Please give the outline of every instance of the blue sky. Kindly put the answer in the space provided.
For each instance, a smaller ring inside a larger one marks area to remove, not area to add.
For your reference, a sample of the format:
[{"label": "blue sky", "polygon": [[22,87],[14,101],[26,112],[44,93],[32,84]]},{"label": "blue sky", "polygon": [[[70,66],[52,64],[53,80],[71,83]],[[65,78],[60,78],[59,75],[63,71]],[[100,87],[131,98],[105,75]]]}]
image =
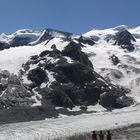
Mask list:
[{"label": "blue sky", "polygon": [[140,26],[140,0],[0,0],[0,33],[4,32],[5,33],[10,33],[14,32],[19,29],[24,28],[28,28],[36,30],[47,28],[52,28],[60,30],[65,31],[71,32],[79,34],[89,31],[93,28],[97,28],[101,29],[126,24],[130,26]]}]

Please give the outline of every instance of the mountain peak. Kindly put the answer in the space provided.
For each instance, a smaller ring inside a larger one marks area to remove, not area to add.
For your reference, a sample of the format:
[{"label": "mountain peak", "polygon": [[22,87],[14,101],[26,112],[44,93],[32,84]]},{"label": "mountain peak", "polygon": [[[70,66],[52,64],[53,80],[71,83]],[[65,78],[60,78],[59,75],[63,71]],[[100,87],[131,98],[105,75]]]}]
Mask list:
[{"label": "mountain peak", "polygon": [[126,30],[130,29],[130,27],[126,25],[121,25],[119,26],[113,28],[113,29],[118,31],[121,30]]}]

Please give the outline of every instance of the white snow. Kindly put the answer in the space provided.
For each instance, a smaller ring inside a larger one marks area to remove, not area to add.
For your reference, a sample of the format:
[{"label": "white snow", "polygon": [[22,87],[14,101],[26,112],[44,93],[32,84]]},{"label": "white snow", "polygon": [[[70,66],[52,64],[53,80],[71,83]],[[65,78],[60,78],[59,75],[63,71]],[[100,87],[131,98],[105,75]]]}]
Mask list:
[{"label": "white snow", "polygon": [[13,73],[17,74],[18,72],[21,68],[22,64],[28,61],[30,57],[30,56],[35,55],[37,55],[41,53],[42,51],[47,50],[52,50],[51,47],[51,45],[56,44],[57,48],[57,49],[61,50],[65,49],[63,48],[69,43],[67,42],[62,42],[61,39],[55,38],[53,40],[52,38],[52,42],[51,40],[47,45],[45,45],[47,41],[44,42],[34,46],[25,46],[12,48],[3,50],[4,51],[0,51],[0,69],[3,70],[7,70],[11,72],[12,73]]},{"label": "white snow", "polygon": [[68,64],[69,63],[73,63],[73,60],[69,57],[64,56],[66,57],[63,58],[67,59]]},{"label": "white snow", "polygon": [[30,56],[41,53],[44,50],[46,50],[46,46],[45,48],[44,43],[41,43],[41,44],[34,46],[27,46],[19,47],[11,48],[6,50],[0,51],[0,67],[1,69],[10,71],[12,73],[16,73],[16,75],[21,68],[22,64],[26,62],[28,59],[29,61]]},{"label": "white snow", "polygon": [[42,83],[40,87],[40,88],[44,88],[48,85],[46,83]]},{"label": "white snow", "polygon": [[71,109],[68,108],[69,111],[80,111],[80,109],[81,111],[80,106],[76,106]]},{"label": "white snow", "polygon": [[60,114],[59,114],[58,118],[63,118],[68,117],[68,115]]},{"label": "white snow", "polygon": [[107,110],[102,106],[98,104],[97,104],[93,106],[88,106],[87,111],[90,111],[103,112]]}]

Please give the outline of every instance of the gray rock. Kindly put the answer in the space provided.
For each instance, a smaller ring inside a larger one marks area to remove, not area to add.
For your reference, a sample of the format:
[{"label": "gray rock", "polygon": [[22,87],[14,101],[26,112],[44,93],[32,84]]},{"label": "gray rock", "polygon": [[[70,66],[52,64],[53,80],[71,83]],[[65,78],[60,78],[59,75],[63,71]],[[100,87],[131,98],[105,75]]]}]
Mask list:
[{"label": "gray rock", "polygon": [[113,54],[111,57],[111,59],[114,65],[118,65],[116,64],[120,63],[120,61],[118,57]]},{"label": "gray rock", "polygon": [[3,78],[9,78],[10,74],[7,70],[3,70],[2,72],[1,70],[1,74]]},{"label": "gray rock", "polygon": [[18,75],[11,74],[8,79],[8,84],[21,85],[21,83],[18,77],[16,76]]},{"label": "gray rock", "polygon": [[9,84],[7,87],[7,88],[4,92],[4,93],[0,98],[0,105],[4,107],[4,106],[9,107],[18,106],[22,106],[24,104],[31,104],[31,100],[30,98],[33,94],[31,92],[27,91],[25,87],[20,85]]},{"label": "gray rock", "polygon": [[103,106],[107,108],[121,108],[129,106],[133,104],[133,99],[129,97],[125,96],[125,94],[123,92],[119,91],[115,90],[117,91],[104,92],[106,93],[101,94],[100,98],[100,102],[99,103]]},{"label": "gray rock", "polygon": [[88,58],[88,55],[87,55],[81,51],[81,49],[80,45],[72,41],[72,42],[69,43],[62,52],[63,57],[64,56],[67,56],[77,61],[78,61],[83,64],[92,68],[93,68],[93,66],[91,62]]},{"label": "gray rock", "polygon": [[136,41],[132,34],[126,30],[123,30],[119,31],[116,35],[116,44],[121,45],[129,45],[127,46],[131,45],[130,46],[132,45],[131,41]]},{"label": "gray rock", "polygon": [[28,74],[28,79],[35,83],[38,87],[39,86],[46,80],[46,82],[48,78],[46,72],[42,69],[39,67],[36,68],[31,70],[30,70]]},{"label": "gray rock", "polygon": [[127,49],[128,51],[132,51],[136,48],[132,45],[131,41],[135,41],[136,43],[136,41],[132,34],[126,30],[123,30],[119,31],[116,35],[116,40],[115,44],[117,44],[123,48],[123,49]]},{"label": "gray rock", "polygon": [[63,82],[68,80],[72,82],[77,85],[84,85],[85,83],[92,82],[96,80],[96,76],[94,75],[93,70],[78,62],[79,63],[75,63],[69,64],[68,62],[68,64],[56,66],[54,72],[56,72],[59,74],[55,76],[57,77],[55,77],[56,79],[57,80],[63,83]]}]

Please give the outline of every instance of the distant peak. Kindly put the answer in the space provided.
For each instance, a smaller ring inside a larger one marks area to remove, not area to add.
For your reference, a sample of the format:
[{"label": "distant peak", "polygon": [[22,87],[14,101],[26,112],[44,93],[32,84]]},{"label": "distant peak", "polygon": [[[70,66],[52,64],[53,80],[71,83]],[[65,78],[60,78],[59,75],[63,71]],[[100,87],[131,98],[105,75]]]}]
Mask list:
[{"label": "distant peak", "polygon": [[113,30],[118,30],[116,31],[121,30],[126,30],[130,28],[129,26],[125,25],[121,25],[113,28],[115,29]]}]

